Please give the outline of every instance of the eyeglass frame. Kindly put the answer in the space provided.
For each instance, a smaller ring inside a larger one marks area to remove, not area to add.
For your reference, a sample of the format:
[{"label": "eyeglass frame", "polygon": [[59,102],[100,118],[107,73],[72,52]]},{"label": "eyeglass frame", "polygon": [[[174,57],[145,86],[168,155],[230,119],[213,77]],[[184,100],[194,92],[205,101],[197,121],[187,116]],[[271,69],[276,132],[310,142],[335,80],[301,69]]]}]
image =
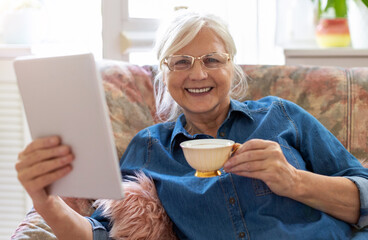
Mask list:
[{"label": "eyeglass frame", "polygon": [[[208,68],[203,61],[203,57],[213,54],[222,54],[226,56],[227,58],[226,63],[230,61],[231,59],[231,58],[230,54],[226,53],[211,52],[198,57],[196,57],[189,55],[171,55],[167,57],[166,57],[161,61],[161,65],[164,64],[167,66],[170,71],[183,71],[190,70],[194,65],[195,60],[199,60],[203,66],[207,69],[217,69],[222,67],[223,66],[212,68]],[[170,68],[168,63],[167,60],[170,57],[175,57],[177,56],[188,57],[192,60],[189,68],[181,70],[175,70]],[[224,65],[226,65],[225,63]]]}]

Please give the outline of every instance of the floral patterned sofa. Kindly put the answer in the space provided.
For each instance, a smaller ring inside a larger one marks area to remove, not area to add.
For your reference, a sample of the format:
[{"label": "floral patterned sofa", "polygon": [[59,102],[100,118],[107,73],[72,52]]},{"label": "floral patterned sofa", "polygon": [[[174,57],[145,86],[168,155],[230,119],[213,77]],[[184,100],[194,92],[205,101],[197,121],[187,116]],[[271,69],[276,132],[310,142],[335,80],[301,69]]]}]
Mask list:
[{"label": "floral patterned sofa", "polygon": [[[298,66],[241,65],[248,76],[249,89],[245,94],[247,99],[258,99],[264,96],[273,95],[281,97],[297,103],[317,118],[338,138],[347,149],[359,159],[364,166],[368,167],[368,68],[355,68],[347,69],[336,67]],[[118,156],[123,154],[129,142],[137,131],[156,122],[153,89],[153,80],[156,70],[156,66],[139,66],[128,63],[104,60],[98,63],[103,81],[115,138]],[[25,217],[13,234],[12,239],[56,239],[51,230],[33,209]],[[94,209],[90,206],[93,200],[65,198],[66,202],[77,211],[83,215],[90,215]]]}]

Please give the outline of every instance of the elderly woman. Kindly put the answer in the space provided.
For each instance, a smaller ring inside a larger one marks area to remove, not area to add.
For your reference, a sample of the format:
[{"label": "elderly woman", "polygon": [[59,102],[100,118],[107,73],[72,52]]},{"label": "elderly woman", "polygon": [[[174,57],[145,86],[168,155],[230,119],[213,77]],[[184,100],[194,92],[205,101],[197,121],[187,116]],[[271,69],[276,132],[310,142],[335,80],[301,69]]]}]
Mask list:
[{"label": "elderly woman", "polygon": [[[215,16],[188,12],[184,11],[170,23],[157,43],[157,49],[160,68],[156,80],[157,113],[166,121],[143,130],[134,137],[121,160],[121,170],[141,170],[154,179],[158,195],[168,215],[174,224],[174,229],[179,239],[348,239],[352,237],[352,226],[363,227],[368,224],[368,171],[341,145],[339,141],[314,118],[295,104],[275,97],[269,97],[255,101],[240,102],[232,99],[246,88],[245,76],[233,61],[236,51],[233,40],[225,24]],[[69,173],[73,159],[70,148],[62,145],[58,137],[34,140],[19,156],[17,167],[19,179],[33,200],[34,206],[51,227],[59,239],[107,239],[109,226],[102,221],[98,211],[90,218],[85,218],[72,211],[63,201],[45,191],[46,186]],[[220,176],[209,178],[197,178],[185,159],[180,144],[185,140],[210,138],[229,139],[242,144],[238,150],[226,163]]]}]

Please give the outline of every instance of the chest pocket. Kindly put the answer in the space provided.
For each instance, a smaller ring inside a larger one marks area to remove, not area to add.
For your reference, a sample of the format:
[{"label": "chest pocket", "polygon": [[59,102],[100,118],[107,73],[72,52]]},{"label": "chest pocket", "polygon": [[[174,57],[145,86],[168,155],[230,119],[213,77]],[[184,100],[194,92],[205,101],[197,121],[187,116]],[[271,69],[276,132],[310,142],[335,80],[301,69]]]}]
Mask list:
[{"label": "chest pocket", "polygon": [[252,185],[256,196],[264,196],[272,193],[272,192],[266,184],[261,180],[256,179],[252,179]]}]

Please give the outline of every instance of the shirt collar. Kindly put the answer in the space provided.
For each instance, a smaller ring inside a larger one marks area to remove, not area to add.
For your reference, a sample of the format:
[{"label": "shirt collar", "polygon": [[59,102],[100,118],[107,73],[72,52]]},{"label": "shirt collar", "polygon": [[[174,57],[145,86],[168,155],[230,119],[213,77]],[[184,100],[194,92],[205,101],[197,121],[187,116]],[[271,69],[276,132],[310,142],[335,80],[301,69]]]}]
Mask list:
[{"label": "shirt collar", "polygon": [[247,117],[251,119],[252,120],[254,120],[250,111],[247,105],[247,102],[242,102],[235,100],[231,99],[230,102],[230,109],[228,114],[227,119],[230,118],[231,114],[234,112],[239,112],[243,114]]},{"label": "shirt collar", "polygon": [[[171,148],[172,152],[175,145],[175,144],[179,144],[183,141],[188,140],[204,138],[209,138],[209,136],[202,134],[198,134],[192,135],[187,132],[187,131],[184,127],[186,124],[186,119],[184,114],[181,114],[176,121],[172,136],[170,142]],[[225,122],[235,114],[232,113],[238,112],[244,115],[252,120],[254,120],[250,111],[246,103],[247,102],[240,102],[236,100],[231,99],[230,102],[230,106],[228,114],[224,122]]]}]

